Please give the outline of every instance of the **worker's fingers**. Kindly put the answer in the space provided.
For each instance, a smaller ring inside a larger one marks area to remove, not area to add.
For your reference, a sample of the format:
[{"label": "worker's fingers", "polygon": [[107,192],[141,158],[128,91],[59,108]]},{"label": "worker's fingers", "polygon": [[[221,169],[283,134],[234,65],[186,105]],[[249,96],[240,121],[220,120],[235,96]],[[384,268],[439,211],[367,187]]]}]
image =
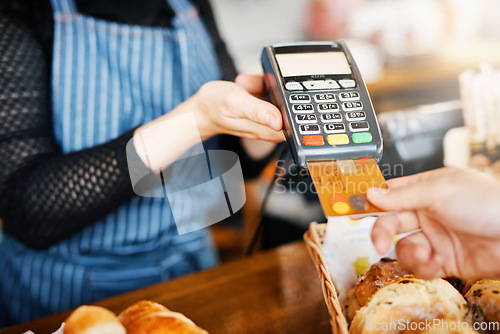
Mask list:
[{"label": "worker's fingers", "polygon": [[240,137],[244,138],[265,140],[277,143],[285,140],[284,136],[282,131],[278,131],[274,130],[269,127],[245,118],[229,118],[225,120],[224,125],[227,129],[227,133]]},{"label": "worker's fingers", "polygon": [[280,131],[282,127],[282,119],[280,111],[272,104],[256,97],[251,94],[244,88],[234,83],[223,81],[212,81],[203,85],[196,95],[199,106],[203,113],[209,116],[213,123],[221,128],[222,133],[232,133],[233,130],[240,131],[246,131],[246,128],[231,128],[230,123],[237,126],[242,122],[230,122],[235,119],[246,119],[269,128],[275,131]]},{"label": "worker's fingers", "polygon": [[235,78],[235,83],[244,88],[251,94],[256,95],[263,95],[264,91],[264,86],[263,75],[240,74]]},{"label": "worker's fingers", "polygon": [[224,115],[229,118],[244,118],[268,127],[276,131],[280,131],[282,127],[282,117],[280,111],[273,105],[250,94],[245,90],[240,87],[236,86],[226,91],[227,94],[224,99],[225,101],[225,108],[228,113]]}]

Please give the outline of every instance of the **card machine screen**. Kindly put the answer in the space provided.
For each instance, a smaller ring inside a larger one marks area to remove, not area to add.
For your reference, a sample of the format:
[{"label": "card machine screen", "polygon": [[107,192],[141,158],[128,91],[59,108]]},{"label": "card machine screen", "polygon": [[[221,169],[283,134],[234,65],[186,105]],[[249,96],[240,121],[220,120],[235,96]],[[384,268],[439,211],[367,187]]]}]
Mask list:
[{"label": "card machine screen", "polygon": [[351,68],[343,52],[318,52],[314,53],[310,52],[304,53],[294,53],[276,54],[276,59],[282,75],[284,77],[303,76],[307,75],[344,74],[351,74]]}]

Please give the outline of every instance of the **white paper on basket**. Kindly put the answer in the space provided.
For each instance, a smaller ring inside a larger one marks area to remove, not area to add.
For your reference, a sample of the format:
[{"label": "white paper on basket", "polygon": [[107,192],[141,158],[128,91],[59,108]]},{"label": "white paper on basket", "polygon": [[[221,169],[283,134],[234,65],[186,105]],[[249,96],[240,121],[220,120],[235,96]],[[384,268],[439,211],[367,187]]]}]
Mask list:
[{"label": "white paper on basket", "polygon": [[358,277],[368,269],[370,265],[380,260],[381,257],[395,257],[393,248],[386,254],[382,256],[378,254],[371,240],[371,230],[377,217],[367,217],[357,220],[355,220],[343,216],[339,217],[329,217],[322,247],[323,253],[332,279],[339,294],[340,301],[343,301],[345,294],[354,287]]}]

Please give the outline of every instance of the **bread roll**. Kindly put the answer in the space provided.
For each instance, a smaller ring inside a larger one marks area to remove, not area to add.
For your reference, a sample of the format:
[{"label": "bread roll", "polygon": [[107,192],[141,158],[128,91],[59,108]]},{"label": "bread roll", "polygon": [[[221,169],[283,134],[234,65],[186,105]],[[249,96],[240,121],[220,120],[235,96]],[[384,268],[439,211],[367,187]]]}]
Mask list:
[{"label": "bread roll", "polygon": [[[349,333],[353,334],[382,333],[401,333],[401,321],[416,322],[427,319],[449,319],[453,321],[464,321],[467,310],[466,302],[462,295],[446,281],[441,279],[435,279],[430,281],[418,279],[413,277],[400,277],[377,291],[366,305],[357,311],[350,328]],[[385,326],[382,332],[381,326]]]},{"label": "bread roll", "polygon": [[407,275],[412,273],[408,269],[404,267],[396,260],[388,258],[382,258],[380,261],[372,265],[364,274],[359,277],[358,282],[355,287],[355,293],[361,306],[365,305],[375,293],[376,291],[389,282],[399,277]]},{"label": "bread roll", "polygon": [[498,333],[500,332],[500,281],[494,280],[480,280],[473,285],[465,296],[466,299],[469,305],[469,311],[467,318],[473,323],[483,323],[483,330],[479,330],[481,334]]},{"label": "bread roll", "polygon": [[361,305],[355,293],[355,289],[351,289],[346,295],[344,301],[344,307],[346,319],[348,324],[351,323],[355,315],[356,311],[358,311],[361,307]]},{"label": "bread roll", "polygon": [[162,305],[151,301],[141,301],[126,309],[120,314],[118,318],[125,327],[128,334],[208,334],[206,331],[198,327],[189,319],[180,313],[171,311]]},{"label": "bread roll", "polygon": [[450,276],[451,277],[447,277],[443,278],[447,281],[458,290],[461,294],[465,296],[465,295],[477,280],[462,279],[462,278]]},{"label": "bread roll", "polygon": [[64,334],[126,334],[125,328],[118,320],[114,313],[102,307],[96,306],[81,306],[74,310],[65,321]]},{"label": "bread roll", "polygon": [[132,322],[146,314],[158,312],[170,311],[163,305],[155,302],[143,300],[136,303],[130,306],[121,312],[118,317],[118,320],[126,327]]}]

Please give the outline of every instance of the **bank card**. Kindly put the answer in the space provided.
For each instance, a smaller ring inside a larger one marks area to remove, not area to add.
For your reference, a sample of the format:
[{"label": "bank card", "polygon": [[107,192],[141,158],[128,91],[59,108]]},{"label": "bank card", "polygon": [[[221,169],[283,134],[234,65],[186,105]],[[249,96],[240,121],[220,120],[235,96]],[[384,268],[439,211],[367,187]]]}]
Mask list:
[{"label": "bank card", "polygon": [[307,163],[309,171],[313,181],[324,212],[326,217],[343,216],[348,216],[353,218],[367,216],[378,215],[385,212],[367,201],[366,196],[367,190],[372,187],[387,188],[387,185],[378,165],[373,158],[363,158],[363,159],[328,161],[316,161]]}]

